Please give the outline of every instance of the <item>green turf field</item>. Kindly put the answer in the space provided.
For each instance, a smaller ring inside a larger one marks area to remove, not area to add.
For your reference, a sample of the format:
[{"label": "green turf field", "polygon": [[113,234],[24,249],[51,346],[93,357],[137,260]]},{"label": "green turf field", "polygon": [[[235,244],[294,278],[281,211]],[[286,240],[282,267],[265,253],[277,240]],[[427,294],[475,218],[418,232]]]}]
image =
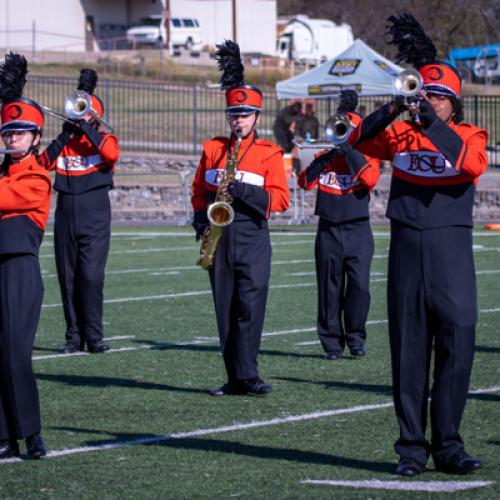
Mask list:
[{"label": "green turf field", "polygon": [[[34,354],[42,406],[43,432],[50,454],[39,462],[21,461],[0,464],[0,498],[243,498],[248,499],[385,498],[500,498],[499,470],[500,466],[500,335],[500,236],[476,227],[474,239],[480,310],[471,392],[461,430],[469,452],[484,461],[484,468],[472,475],[459,477],[434,473],[432,468],[416,480],[403,480],[392,474],[398,458],[391,448],[398,431],[391,401],[390,368],[385,303],[386,258],[389,240],[387,226],[374,226],[376,249],[372,269],[372,305],[368,328],[367,357],[359,360],[346,355],[338,361],[324,361],[315,333],[316,295],[313,255],[314,227],[303,227],[272,232],[273,256],[271,286],[260,358],[261,376],[275,388],[270,397],[211,397],[207,392],[225,381],[207,274],[194,265],[199,248],[188,228],[114,228],[106,281],[105,330],[112,350],[104,354],[63,356],[58,352],[64,340],[64,327],[53,254],[53,240],[50,230],[44,241],[41,258],[46,293]],[[307,483],[311,481],[398,481],[413,490],[422,482],[446,481],[433,486],[435,492],[372,490],[373,484],[356,483],[356,487]],[[493,481],[480,487],[452,493],[437,493],[438,488],[450,489],[460,481]]]}]

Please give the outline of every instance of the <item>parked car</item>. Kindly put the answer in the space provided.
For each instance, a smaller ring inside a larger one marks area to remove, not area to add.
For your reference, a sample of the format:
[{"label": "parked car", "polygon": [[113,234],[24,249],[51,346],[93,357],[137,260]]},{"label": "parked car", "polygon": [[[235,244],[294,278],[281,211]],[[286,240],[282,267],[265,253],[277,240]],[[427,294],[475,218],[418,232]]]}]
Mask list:
[{"label": "parked car", "polygon": [[[127,40],[135,46],[145,45],[164,46],[166,37],[166,31],[165,18],[160,15],[152,15],[140,19],[127,30]],[[202,42],[201,31],[197,18],[184,18],[174,17],[170,19],[170,44],[173,49],[183,47],[191,52],[200,50]]]}]

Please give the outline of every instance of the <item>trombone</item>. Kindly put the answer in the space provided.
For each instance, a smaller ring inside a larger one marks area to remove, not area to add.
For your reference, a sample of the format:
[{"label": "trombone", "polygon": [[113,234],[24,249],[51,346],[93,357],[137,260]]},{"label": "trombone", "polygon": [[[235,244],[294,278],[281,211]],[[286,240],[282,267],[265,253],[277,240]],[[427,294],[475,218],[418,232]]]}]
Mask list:
[{"label": "trombone", "polygon": [[107,133],[113,133],[113,128],[98,116],[96,112],[91,106],[91,102],[90,95],[83,91],[79,90],[70,94],[66,97],[64,102],[65,114],[56,111],[46,106],[40,105],[41,108],[47,113],[63,121],[70,121],[74,123],[81,119],[88,114],[102,126]]},{"label": "trombone", "polygon": [[324,127],[324,141],[298,141],[295,143],[299,148],[300,150],[305,149],[325,150],[330,149],[334,149],[347,141],[353,129],[351,122],[347,115],[341,114],[340,113],[334,115],[327,120]]},{"label": "trombone", "polygon": [[328,119],[325,124],[324,131],[325,140],[326,139],[335,145],[339,145],[345,143],[349,137],[352,131],[352,126],[350,120],[346,115],[342,114],[336,114]]}]

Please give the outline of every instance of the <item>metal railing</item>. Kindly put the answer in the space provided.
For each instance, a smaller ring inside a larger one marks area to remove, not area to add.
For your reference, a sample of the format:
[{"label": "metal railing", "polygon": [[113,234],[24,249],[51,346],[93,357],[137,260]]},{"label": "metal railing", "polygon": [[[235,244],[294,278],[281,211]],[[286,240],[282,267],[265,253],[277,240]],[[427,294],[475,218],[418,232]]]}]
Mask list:
[{"label": "metal railing", "polygon": [[[101,79],[97,91],[105,105],[105,120],[113,126],[124,150],[189,154],[199,155],[204,141],[216,135],[227,135],[227,126],[223,111],[225,103],[223,93],[217,88],[197,84],[186,85]],[[495,148],[500,142],[500,96],[464,96],[465,121],[486,128],[489,132],[489,148]],[[40,76],[30,76],[25,92],[25,96],[57,110],[62,110],[65,97],[75,89],[76,78]],[[275,116],[284,104],[278,101],[273,89],[264,91],[264,105],[258,132],[262,137],[273,140],[272,127]],[[336,104],[332,99],[318,100],[316,116],[322,124],[334,112]],[[361,97],[358,109],[367,114],[389,99],[389,97]],[[56,120],[47,116],[44,136],[46,140],[55,136],[62,125]]]}]

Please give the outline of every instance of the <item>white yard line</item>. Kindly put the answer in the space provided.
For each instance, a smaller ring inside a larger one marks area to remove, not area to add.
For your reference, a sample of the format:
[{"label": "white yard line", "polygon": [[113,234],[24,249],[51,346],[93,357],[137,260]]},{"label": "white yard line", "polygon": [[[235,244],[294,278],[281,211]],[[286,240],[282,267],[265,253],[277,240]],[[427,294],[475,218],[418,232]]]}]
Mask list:
[{"label": "white yard line", "polygon": [[[163,300],[175,298],[187,297],[191,296],[210,295],[212,294],[211,290],[202,290],[198,291],[192,291],[177,293],[162,294],[156,295],[144,296],[126,297],[110,299],[105,299],[103,304],[108,304],[132,302],[151,300]],[[300,288],[316,286],[316,283],[299,283],[297,284],[272,285],[268,288],[272,289]],[[61,302],[54,304],[48,304],[42,305],[42,309],[48,309],[62,306]]]},{"label": "white yard line", "polygon": [[[210,337],[204,336],[202,337],[196,337],[191,341],[177,343],[173,342],[163,343],[148,344],[111,349],[105,353],[107,355],[119,352],[126,352],[142,350],[154,350],[168,347],[183,346],[217,343],[218,345],[219,339],[216,335]],[[265,338],[269,337],[280,336],[298,333],[313,332],[317,331],[317,326],[304,328],[281,330],[268,332],[264,332],[261,336]],[[32,357],[33,361],[64,358],[68,357],[85,356],[90,354],[86,352],[79,352],[71,354],[65,354],[37,355]],[[377,324],[386,323],[388,320],[373,320],[366,323],[369,324]],[[106,339],[109,340],[114,337],[110,337]],[[113,339],[118,339],[118,336]]]},{"label": "white yard line", "polygon": [[[173,433],[160,436],[149,436],[130,440],[118,441],[91,446],[88,446],[51,451],[47,455],[44,459],[48,459],[79,454],[114,449],[129,446],[158,443],[181,439],[211,435],[221,434],[231,432],[272,426],[305,421],[334,416],[357,413],[388,408],[393,406],[393,401],[386,401],[378,404],[360,405],[338,409],[322,411],[284,417],[277,417],[272,419],[239,423],[223,426],[210,428],[198,429],[190,431]],[[500,391],[500,386],[485,388],[479,389],[480,393],[491,393]],[[18,463],[24,460],[16,458],[0,461],[0,465],[10,463]],[[468,394],[474,394],[478,391],[472,391]]]},{"label": "white yard line", "polygon": [[496,481],[410,481],[406,480],[398,481],[362,480],[355,481],[351,480],[311,480],[301,480],[300,483],[305,484],[322,485],[326,486],[347,487],[361,489],[392,490],[401,491],[422,491],[435,493],[446,492],[448,493],[479,488],[492,485]]}]

